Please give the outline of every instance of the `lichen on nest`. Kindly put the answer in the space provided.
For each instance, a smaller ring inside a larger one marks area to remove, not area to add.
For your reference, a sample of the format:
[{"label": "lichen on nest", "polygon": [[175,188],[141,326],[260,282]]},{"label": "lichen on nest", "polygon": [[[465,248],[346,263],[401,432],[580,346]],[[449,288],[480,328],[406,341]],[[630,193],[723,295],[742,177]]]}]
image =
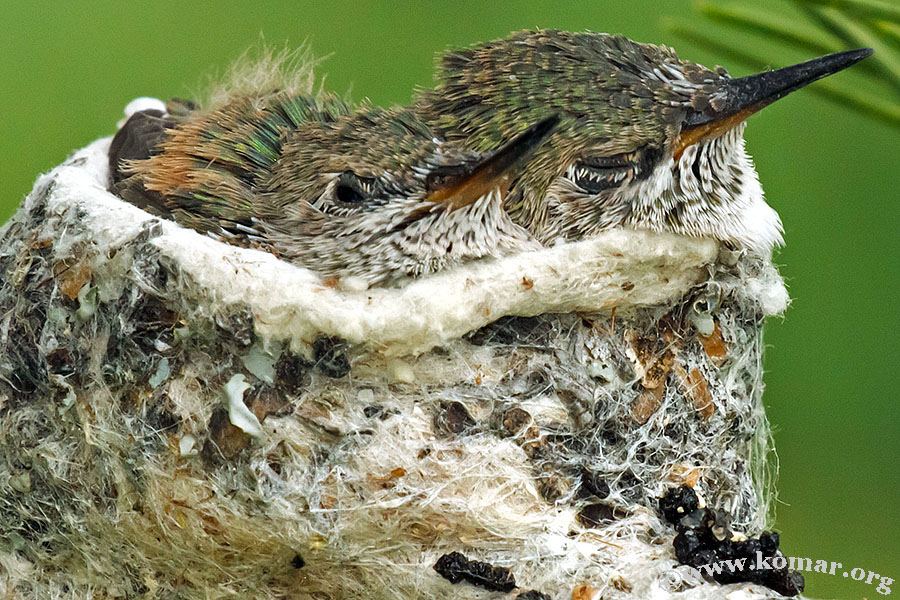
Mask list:
[{"label": "lichen on nest", "polygon": [[[330,288],[310,273],[253,250],[228,247],[144,214],[104,193],[103,140],[40,180],[22,209],[3,229],[0,245],[0,435],[4,436],[0,464],[0,592],[20,598],[219,598],[500,598],[503,593],[450,582],[433,570],[440,557],[455,553],[515,578],[516,592],[562,599],[577,593],[621,599],[664,593],[659,577],[677,565],[671,542],[675,532],[657,512],[658,499],[667,489],[690,484],[733,530],[756,536],[768,523],[772,492],[769,431],[762,405],[761,332],[765,317],[783,310],[787,294],[769,260],[717,251],[712,242],[626,231],[498,264],[487,262],[391,290]],[[692,589],[690,598],[723,598],[735,588],[705,582]],[[742,587],[768,597],[764,587]]]}]

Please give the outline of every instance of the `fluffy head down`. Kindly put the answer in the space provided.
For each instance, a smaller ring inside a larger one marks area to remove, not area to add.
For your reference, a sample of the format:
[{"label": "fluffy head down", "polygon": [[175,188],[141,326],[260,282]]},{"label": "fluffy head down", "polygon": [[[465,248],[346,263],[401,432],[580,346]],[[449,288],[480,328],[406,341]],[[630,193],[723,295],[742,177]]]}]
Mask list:
[{"label": "fluffy head down", "polygon": [[548,238],[577,238],[620,226],[663,232],[668,231],[694,237],[709,237],[752,249],[764,254],[782,243],[782,225],[777,213],[765,203],[758,176],[751,159],[744,149],[743,128],[743,123],[717,137],[689,146],[677,160],[670,156],[646,167],[646,173],[630,169],[622,173],[616,186],[604,188],[597,172],[573,163],[547,190],[547,217],[544,236]]},{"label": "fluffy head down", "polygon": [[765,203],[753,164],[745,152],[741,124],[703,136],[685,148],[683,135],[695,116],[723,104],[722,87],[732,80],[723,69],[713,70],[678,58],[673,50],[607,34],[552,31],[525,31],[469,49],[449,52],[440,60],[437,86],[421,94],[416,104],[417,112],[443,135],[483,150],[548,110],[558,111],[563,121],[552,139],[529,164],[507,206],[514,218],[545,243],[559,238],[578,239],[604,229],[623,226],[715,238],[766,253],[781,240],[781,226],[776,214]]}]

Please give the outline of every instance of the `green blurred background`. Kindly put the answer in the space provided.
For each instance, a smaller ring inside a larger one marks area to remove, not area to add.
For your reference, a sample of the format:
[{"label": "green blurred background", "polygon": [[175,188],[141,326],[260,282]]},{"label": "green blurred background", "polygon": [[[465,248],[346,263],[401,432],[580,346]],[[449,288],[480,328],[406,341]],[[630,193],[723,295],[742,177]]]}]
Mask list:
[{"label": "green blurred background", "polygon": [[[900,171],[897,158],[900,132],[839,108],[803,90],[751,119],[746,135],[769,199],[785,221],[787,246],[776,255],[794,300],[784,319],[773,319],[767,327],[766,402],[775,431],[780,467],[777,525],[786,554],[837,561],[887,576],[900,577],[900,414],[897,372],[900,367]],[[661,26],[666,17],[692,17],[689,0],[633,0],[529,2],[411,2],[369,3],[341,0],[313,4],[302,2],[176,2],[159,0],[147,3],[89,2],[5,3],[0,11],[0,79],[3,83],[0,160],[0,223],[12,214],[38,174],[61,162],[70,151],[112,133],[126,103],[137,96],[194,96],[209,75],[223,71],[232,59],[264,36],[270,44],[296,46],[308,41],[318,56],[330,55],[320,67],[328,89],[386,105],[409,102],[414,87],[430,85],[435,54],[445,48],[493,39],[519,29],[539,27],[622,33],[639,41],[672,44],[682,56],[711,66],[723,62],[735,76],[748,71],[678,39]],[[878,597],[874,586],[835,576],[807,574],[807,596],[846,598]],[[811,57],[763,45],[777,67]],[[741,38],[720,26],[708,30],[728,43]],[[765,0],[762,6],[784,6],[777,0]]]}]

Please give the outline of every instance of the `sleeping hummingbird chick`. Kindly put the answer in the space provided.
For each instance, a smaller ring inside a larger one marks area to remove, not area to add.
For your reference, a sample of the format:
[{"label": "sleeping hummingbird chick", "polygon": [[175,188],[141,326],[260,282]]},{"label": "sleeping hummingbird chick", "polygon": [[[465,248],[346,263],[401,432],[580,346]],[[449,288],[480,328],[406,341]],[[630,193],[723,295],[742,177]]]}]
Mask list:
[{"label": "sleeping hummingbird chick", "polygon": [[522,166],[554,129],[558,118],[545,115],[495,150],[481,154],[441,140],[408,109],[353,108],[337,98],[275,91],[234,97],[210,111],[201,111],[191,102],[171,100],[164,110],[137,111],[116,134],[109,150],[111,192],[152,213],[232,244],[259,247],[326,277],[357,277],[369,285],[389,285],[483,257],[500,256],[540,247],[527,230],[512,222],[501,205]]},{"label": "sleeping hummingbird chick", "polygon": [[332,96],[269,91],[238,94],[207,112],[185,101],[170,101],[167,111],[139,111],[117,132],[110,149],[111,191],[149,211],[231,243],[256,245],[326,276],[358,276],[370,284],[392,284],[472,260],[588,237],[611,228],[626,227],[710,238],[767,255],[781,240],[781,220],[765,202],[757,174],[743,144],[744,119],[793,91],[871,55],[869,48],[837,53],[786,68],[736,79],[677,57],[673,50],[607,34],[528,30],[469,49],[448,52],[441,60],[435,89],[423,91],[410,109],[354,108]]},{"label": "sleeping hummingbird chick", "polygon": [[554,31],[523,31],[498,40],[446,53],[439,61],[436,87],[420,93],[414,110],[444,138],[461,141],[478,152],[489,151],[551,110],[562,118],[550,142],[542,146],[524,168],[520,180],[505,202],[510,216],[543,243],[582,238],[613,227],[628,227],[715,239],[766,255],[782,241],[782,225],[776,212],[766,204],[755,168],[744,148],[744,119],[771,103],[812,82],[850,66],[873,53],[871,48],[840,52],[789,67],[740,78],[731,78],[721,66],[713,70],[678,58],[674,51],[666,47],[638,43],[617,35]]}]

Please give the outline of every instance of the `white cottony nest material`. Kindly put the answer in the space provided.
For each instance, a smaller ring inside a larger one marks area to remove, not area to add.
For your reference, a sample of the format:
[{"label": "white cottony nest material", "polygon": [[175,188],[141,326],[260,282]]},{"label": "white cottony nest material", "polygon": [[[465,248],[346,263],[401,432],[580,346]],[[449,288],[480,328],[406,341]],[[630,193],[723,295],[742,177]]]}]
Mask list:
[{"label": "white cottony nest material", "polygon": [[[327,286],[315,273],[288,264],[265,252],[226,246],[168,221],[159,221],[163,232],[152,242],[203,289],[202,295],[224,304],[245,304],[254,315],[257,332],[268,337],[309,342],[319,333],[336,336],[353,343],[369,343],[389,355],[418,353],[474,330],[505,315],[531,316],[551,312],[594,311],[622,307],[656,305],[673,300],[705,276],[705,267],[715,260],[718,248],[714,241],[640,231],[614,230],[585,241],[474,264],[410,283],[400,289],[353,289],[353,281],[339,289]],[[100,251],[115,247],[136,236],[154,218],[106,192],[106,151],[109,140],[100,140],[83,150],[49,176],[56,186],[47,206],[51,212],[78,209],[84,212],[82,222]]]},{"label": "white cottony nest material", "polygon": [[[107,140],[99,140],[38,181],[26,204],[0,233],[0,567],[0,596],[15,598],[89,598],[510,599],[533,589],[553,599],[771,598],[778,595],[759,584],[722,584],[688,579],[673,550],[674,528],[658,514],[659,496],[682,484],[691,485],[732,532],[754,537],[768,524],[772,492],[769,431],[762,405],[761,332],[765,317],[785,309],[788,294],[769,259],[731,254],[710,241],[632,231],[612,231],[591,240],[470,265],[393,288],[364,289],[347,280],[335,286],[263,252],[231,247],[147,214],[105,192]],[[445,580],[433,568],[439,558],[454,552],[510,570],[516,590],[500,592]]]}]

